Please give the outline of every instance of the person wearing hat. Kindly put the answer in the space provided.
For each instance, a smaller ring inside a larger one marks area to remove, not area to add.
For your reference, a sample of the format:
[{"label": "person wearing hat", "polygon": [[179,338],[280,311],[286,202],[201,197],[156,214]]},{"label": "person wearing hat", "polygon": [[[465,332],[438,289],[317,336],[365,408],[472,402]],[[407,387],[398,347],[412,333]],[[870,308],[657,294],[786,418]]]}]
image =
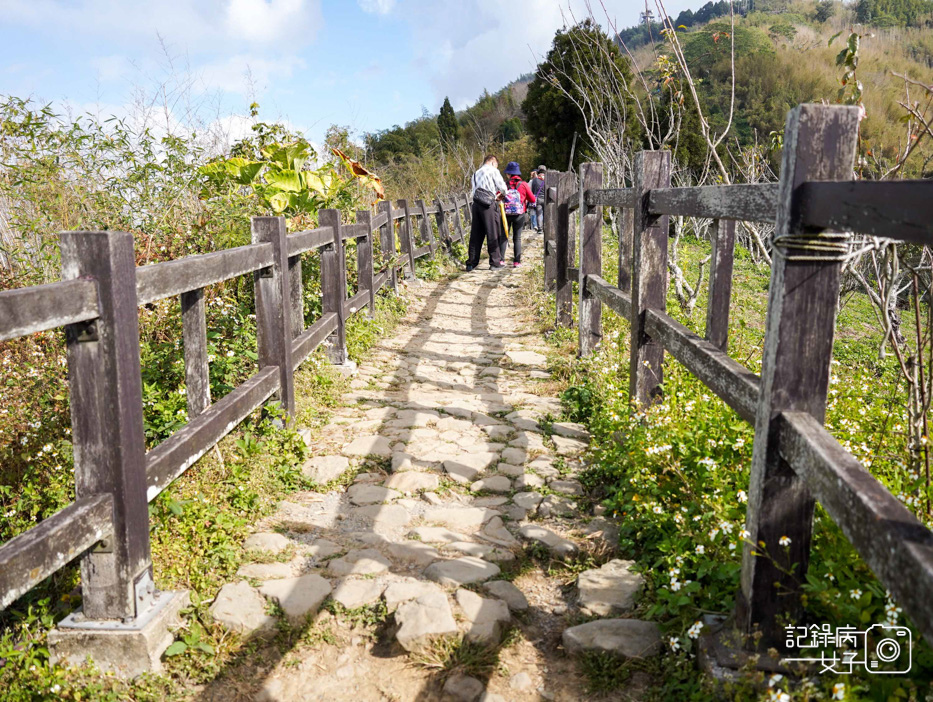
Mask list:
[{"label": "person wearing hat", "polygon": [[546,177],[547,169],[545,165],[540,165],[537,170],[537,183],[532,183],[532,191],[536,198],[534,222],[536,230],[539,233],[543,231],[544,206],[546,201]]},{"label": "person wearing hat", "polygon": [[[518,162],[509,162],[505,170],[505,174],[508,178],[508,187],[505,194],[504,206],[508,225],[512,232],[513,252],[513,267],[518,267],[521,263],[521,235],[526,219],[526,213],[529,206],[534,207],[536,199],[528,184],[522,180],[520,168]],[[502,258],[505,258],[508,242],[503,233],[501,242],[502,247]]]}]

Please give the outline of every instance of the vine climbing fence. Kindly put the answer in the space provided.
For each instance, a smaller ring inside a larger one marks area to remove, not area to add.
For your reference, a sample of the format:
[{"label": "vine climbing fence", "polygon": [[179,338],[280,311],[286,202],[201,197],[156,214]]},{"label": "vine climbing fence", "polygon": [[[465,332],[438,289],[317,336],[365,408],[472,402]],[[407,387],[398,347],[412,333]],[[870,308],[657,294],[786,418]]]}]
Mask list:
[{"label": "vine climbing fence", "polygon": [[[295,411],[294,373],[322,343],[332,363],[346,364],[346,318],[358,312],[373,314],[376,294],[385,288],[397,290],[399,276],[414,277],[416,259],[435,257],[438,247],[464,241],[471,208],[467,194],[429,202],[380,202],[376,212],[357,211],[355,223],[342,223],[339,210],[321,210],[318,228],[288,234],[283,217],[254,217],[250,245],[137,268],[132,235],[120,232],[65,232],[59,235],[62,263],[62,282],[0,292],[0,342],[62,327],[66,336],[76,500],[71,504],[0,547],[0,609],[5,607],[80,555],[81,559],[83,628],[135,625],[151,617],[165,601],[153,583],[147,505],[253,411],[273,397],[289,416]],[[183,325],[185,375],[189,422],[153,449],[144,449],[138,307],[173,296],[179,298]],[[245,275],[253,276],[257,325],[258,372],[215,403],[210,395],[204,287]],[[305,329],[302,257],[319,255],[322,314]],[[349,295],[346,257],[350,240],[355,240],[358,290]]]},{"label": "vine climbing fence", "polygon": [[[671,188],[669,151],[637,153],[632,188],[603,189],[601,164],[584,163],[579,173],[548,173],[545,225],[545,283],[556,294],[556,324],[572,327],[575,283],[580,354],[590,354],[600,341],[603,306],[630,321],[630,398],[646,407],[662,395],[665,352],[673,356],[755,429],[741,583],[734,620],[745,646],[784,648],[784,624],[802,620],[801,583],[806,582],[815,500],[819,501],[929,642],[933,642],[933,533],[828,433],[824,424],[841,271],[853,239],[851,232],[933,246],[933,181],[868,182],[851,180],[857,150],[858,108],[802,104],[788,114],[780,183],[772,184]],[[773,259],[761,374],[757,375],[727,355],[736,221],[774,222]],[[705,339],[667,315],[669,215],[714,219]],[[623,208],[617,285],[602,277],[602,207]]]}]

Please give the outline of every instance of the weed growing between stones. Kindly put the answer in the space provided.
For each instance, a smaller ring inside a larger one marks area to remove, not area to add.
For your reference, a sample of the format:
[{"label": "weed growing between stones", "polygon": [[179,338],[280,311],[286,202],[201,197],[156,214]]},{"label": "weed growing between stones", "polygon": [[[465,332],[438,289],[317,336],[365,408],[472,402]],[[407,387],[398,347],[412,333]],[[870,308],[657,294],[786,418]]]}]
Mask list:
[{"label": "weed growing between stones", "polygon": [[498,652],[501,647],[495,647],[472,642],[462,637],[444,637],[433,640],[430,644],[411,656],[413,663],[427,669],[437,671],[438,678],[442,681],[453,675],[465,675],[481,679],[488,679],[498,664]]}]

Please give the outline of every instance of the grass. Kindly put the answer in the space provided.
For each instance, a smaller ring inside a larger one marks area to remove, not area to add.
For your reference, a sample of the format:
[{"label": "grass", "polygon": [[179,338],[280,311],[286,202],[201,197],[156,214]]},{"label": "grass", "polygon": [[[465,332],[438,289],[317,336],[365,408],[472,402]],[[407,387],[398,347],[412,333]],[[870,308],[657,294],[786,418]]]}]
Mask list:
[{"label": "grass", "polygon": [[[603,345],[591,358],[576,359],[573,330],[552,330],[553,299],[542,292],[538,276],[524,298],[550,342],[549,363],[563,396],[565,418],[586,423],[594,436],[580,480],[619,521],[621,557],[632,559],[647,581],[635,615],[659,622],[665,641],[676,641],[679,648],[662,657],[648,699],[706,700],[713,694],[711,682],[695,668],[695,641],[685,634],[704,612],[731,613],[737,592],[745,505],[753,431],[684,368],[666,356],[663,402],[634,417],[628,399],[628,322],[603,309]],[[924,488],[909,479],[900,463],[906,458],[905,435],[894,430],[888,414],[900,412],[892,363],[877,358],[881,341],[868,300],[858,293],[845,296],[838,319],[826,428],[903,501]],[[805,584],[806,622],[856,626],[884,621],[892,600],[819,505],[816,510],[809,576]],[[736,253],[730,321],[730,355],[754,372],[760,371],[770,269],[756,265],[740,247]],[[797,700],[831,697],[835,683],[846,684],[847,699],[924,698],[933,677],[930,648],[915,631],[914,668],[910,676],[822,677],[811,686],[784,679],[773,690]],[[685,238],[680,241],[680,263],[689,279],[695,280],[698,263],[710,253],[708,241]],[[667,312],[702,336],[707,290],[703,287],[693,314],[681,308],[671,292]],[[614,684],[609,663],[595,659],[579,663],[596,688]],[[757,698],[761,675],[750,676],[731,691],[735,699]],[[604,238],[603,278],[614,280],[615,243],[610,236]],[[930,519],[915,503],[907,502],[924,522]],[[898,624],[911,624],[901,616]]]},{"label": "grass", "polygon": [[437,673],[441,681],[458,674],[484,679],[488,679],[498,667],[500,647],[486,645],[470,641],[461,636],[456,637],[439,637],[410,656],[414,664]]},{"label": "grass", "polygon": [[[67,567],[3,612],[0,646],[0,679],[4,701],[16,702],[54,697],[67,700],[168,700],[189,698],[188,686],[213,680],[258,652],[262,644],[230,634],[213,623],[207,608],[220,586],[231,580],[242,563],[287,560],[289,553],[278,556],[246,552],[242,545],[254,522],[273,512],[277,503],[290,492],[315,487],[299,471],[306,454],[305,443],[294,430],[277,428],[275,410],[258,411],[220,442],[216,451],[209,452],[150,504],[152,559],[157,586],[164,590],[189,589],[192,605],[184,614],[183,635],[193,642],[183,652],[166,659],[164,675],[148,675],[129,683],[101,674],[92,667],[77,669],[50,666],[46,644],[47,630],[81,602],[73,593],[77,580],[77,567]],[[320,350],[296,372],[297,424],[314,428],[325,425],[347,387],[347,381],[328,366]],[[360,362],[380,337],[391,333],[407,309],[405,298],[378,297],[374,320],[355,314],[348,323],[347,334],[351,357]],[[332,635],[315,626],[297,631],[286,625],[269,644],[286,650],[301,638],[326,642]],[[377,612],[346,612],[349,617],[376,621]],[[210,648],[211,654],[196,646],[199,642]]]}]

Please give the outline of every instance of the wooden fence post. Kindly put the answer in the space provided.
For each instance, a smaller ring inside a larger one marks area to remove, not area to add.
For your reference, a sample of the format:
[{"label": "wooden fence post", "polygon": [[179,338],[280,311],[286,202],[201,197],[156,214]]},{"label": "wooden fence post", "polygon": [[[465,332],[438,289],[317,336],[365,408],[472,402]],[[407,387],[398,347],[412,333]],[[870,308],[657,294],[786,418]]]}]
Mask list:
[{"label": "wooden fence post", "polygon": [[547,171],[546,176],[546,186],[543,191],[545,199],[542,212],[544,237],[544,281],[545,291],[550,292],[556,290],[557,260],[557,194],[558,183],[561,174],[557,171]]},{"label": "wooden fence post", "polygon": [[624,293],[631,295],[632,287],[631,283],[632,279],[633,246],[634,230],[634,208],[620,208],[620,220],[618,262],[618,287]]},{"label": "wooden fence post", "polygon": [[472,225],[472,195],[471,191],[466,191],[463,196],[464,200],[465,216],[468,225],[466,228],[468,231]]},{"label": "wooden fence post", "polygon": [[368,315],[371,320],[375,315],[375,294],[373,248],[373,239],[374,233],[371,226],[372,214],[369,210],[359,210],[356,214],[356,222],[367,226],[368,233],[366,237],[357,239],[357,262],[359,286],[360,291],[367,290],[371,293],[368,308]]},{"label": "wooden fence post", "polygon": [[206,313],[203,290],[198,289],[180,294],[180,299],[183,327],[184,358],[186,375],[186,395],[189,421],[204,412],[211,404],[206,327]]},{"label": "wooden fence post", "polygon": [[436,215],[436,222],[439,236],[443,242],[449,253],[452,251],[452,234],[444,208],[444,200],[438,195],[435,200],[438,211]]},{"label": "wooden fence post", "polygon": [[[857,107],[804,104],[792,110],[787,119],[775,230],[774,250],[750,482],[746,526],[750,533],[743,553],[741,597],[737,606],[737,621],[742,632],[762,631],[761,646],[783,648],[783,623],[796,624],[801,613],[800,586],[806,579],[810,548],[814,502],[802,480],[779,455],[775,421],[782,411],[806,412],[822,423],[824,419],[842,261],[823,250],[806,248],[806,238],[819,236],[805,231],[795,220],[795,191],[802,182],[814,180],[841,180],[851,178],[857,146],[858,116]],[[781,238],[791,235],[795,241],[782,244]]]},{"label": "wooden fence post", "polygon": [[292,360],[292,338],[293,328],[291,322],[292,309],[291,287],[288,279],[289,265],[287,251],[285,217],[266,217],[251,218],[252,238],[253,243],[271,243],[273,251],[273,266],[254,272],[259,367],[278,366],[280,386],[278,397],[283,409],[289,417],[294,417],[295,405],[294,380]]},{"label": "wooden fence post", "polygon": [[407,200],[398,200],[398,207],[404,211],[405,215],[400,228],[399,235],[401,238],[402,253],[408,257],[409,270],[407,276],[410,280],[415,278],[415,256],[414,251],[415,247],[414,236],[412,231],[410,206]]},{"label": "wooden fence post", "polygon": [[87,619],[132,620],[149,606],[154,589],[152,584],[142,400],[134,244],[132,235],[124,232],[64,232],[60,234],[63,280],[93,278],[98,286],[100,316],[96,321],[66,327],[76,495],[80,498],[98,494],[113,495],[113,534],[81,560],[83,614]]},{"label": "wooden fence post", "polygon": [[572,327],[572,300],[573,296],[572,281],[568,275],[568,268],[572,266],[574,253],[571,229],[569,202],[574,187],[575,175],[569,172],[558,174],[557,201],[555,223],[555,285],[557,326]]},{"label": "wooden fence post", "polygon": [[720,220],[713,220],[712,229],[712,250],[705,336],[708,341],[726,353],[728,345],[728,334],[734,258],[735,230],[736,224],[734,220]]},{"label": "wooden fence post", "polygon": [[304,330],[304,307],[302,265],[301,255],[288,257],[289,303],[291,307],[291,338],[297,338]]},{"label": "wooden fence post", "polygon": [[587,356],[595,349],[601,338],[601,303],[586,287],[586,276],[591,274],[602,276],[602,207],[586,207],[585,202],[585,190],[601,189],[603,180],[603,165],[599,163],[584,163],[581,167],[581,181],[579,191],[579,214],[580,218],[578,300],[578,351],[580,356]]},{"label": "wooden fence post", "polygon": [[322,303],[323,314],[334,313],[337,319],[337,328],[327,339],[327,354],[332,364],[343,365],[348,359],[346,344],[345,313],[345,304],[347,293],[345,250],[342,237],[340,211],[335,209],[320,210],[319,217],[320,226],[333,228],[333,243],[321,249]]},{"label": "wooden fence post", "polygon": [[[459,204],[459,196],[455,195],[452,198],[452,214],[454,221],[454,225],[458,236],[459,242],[463,243],[466,242],[460,209],[463,206]],[[466,209],[469,209],[468,204]]]},{"label": "wooden fence post", "polygon": [[396,258],[395,235],[395,224],[392,218],[392,205],[391,201],[385,200],[378,203],[378,209],[386,214],[387,220],[380,230],[380,244],[383,257],[390,267],[389,272],[389,279],[393,293],[397,293],[398,289],[398,270],[394,262]]},{"label": "wooden fence post", "polygon": [[423,198],[415,201],[416,206],[421,216],[420,229],[422,234],[422,238],[426,241],[429,247],[430,255],[431,260],[435,257],[436,242],[432,230],[430,220],[427,213],[427,207]]},{"label": "wooden fence post", "polygon": [[632,272],[632,301],[630,371],[630,397],[640,405],[649,404],[660,395],[663,375],[662,367],[664,350],[662,345],[649,337],[645,330],[646,309],[665,311],[668,285],[668,238],[669,216],[653,216],[648,211],[650,189],[670,187],[670,151],[643,151],[636,154],[634,180],[635,202],[634,217]]}]

